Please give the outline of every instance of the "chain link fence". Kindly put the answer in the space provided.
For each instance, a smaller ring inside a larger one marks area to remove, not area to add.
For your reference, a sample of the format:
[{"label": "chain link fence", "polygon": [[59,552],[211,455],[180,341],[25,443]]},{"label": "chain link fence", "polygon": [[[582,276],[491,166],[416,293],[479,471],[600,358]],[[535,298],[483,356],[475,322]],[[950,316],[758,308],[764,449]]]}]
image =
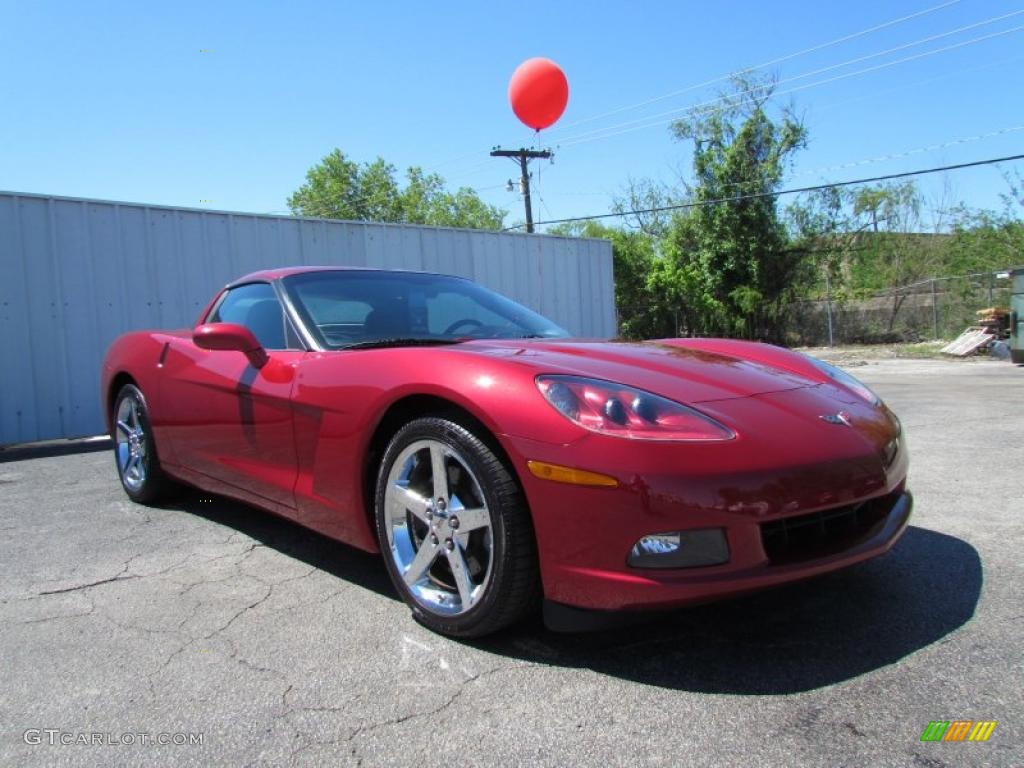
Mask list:
[{"label": "chain link fence", "polygon": [[911,342],[954,338],[968,327],[978,325],[978,311],[995,306],[1010,307],[1011,284],[1006,272],[985,272],[959,276],[930,278],[887,291],[881,291],[870,297],[855,299],[829,298],[796,302],[791,307],[791,318],[787,330],[787,343],[793,346],[823,346],[835,344],[857,344]]}]

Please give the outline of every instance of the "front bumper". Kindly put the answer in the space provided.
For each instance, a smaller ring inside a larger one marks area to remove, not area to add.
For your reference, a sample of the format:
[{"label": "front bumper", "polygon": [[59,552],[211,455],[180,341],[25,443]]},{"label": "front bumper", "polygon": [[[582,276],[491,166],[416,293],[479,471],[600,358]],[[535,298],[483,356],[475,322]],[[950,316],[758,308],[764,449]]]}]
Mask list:
[{"label": "front bumper", "polygon": [[892,499],[887,512],[872,532],[843,551],[817,558],[781,565],[765,561],[757,565],[737,570],[726,566],[711,568],[667,571],[623,573],[574,568],[564,574],[572,585],[571,591],[561,590],[563,600],[550,599],[544,613],[555,629],[570,629],[600,626],[602,622],[596,617],[584,617],[558,608],[583,608],[593,611],[629,611],[667,609],[717,600],[809,578],[854,565],[887,552],[902,535],[908,524],[913,502],[910,491],[901,491],[882,500]]},{"label": "front bumper", "polygon": [[[586,488],[543,480],[521,473],[536,528],[545,598],[552,604],[597,611],[659,610],[729,597],[834,571],[886,553],[905,530],[912,510],[912,495],[904,488],[908,463],[905,449],[885,468],[876,451],[852,440],[845,447],[833,441],[827,457],[813,453],[750,451],[734,445],[671,448],[625,445],[623,453],[609,456],[609,440],[573,443],[570,453],[578,467],[611,474],[617,466],[618,488]],[[628,552],[638,539],[652,533],[719,528],[726,534],[729,562],[713,566],[665,569],[634,568],[627,564]],[[826,527],[844,510],[857,510],[856,524],[820,545],[786,547],[791,532],[796,543],[807,542],[807,522]],[[515,439],[511,446],[515,463],[528,457],[565,464],[567,446],[545,446],[539,442]]]}]

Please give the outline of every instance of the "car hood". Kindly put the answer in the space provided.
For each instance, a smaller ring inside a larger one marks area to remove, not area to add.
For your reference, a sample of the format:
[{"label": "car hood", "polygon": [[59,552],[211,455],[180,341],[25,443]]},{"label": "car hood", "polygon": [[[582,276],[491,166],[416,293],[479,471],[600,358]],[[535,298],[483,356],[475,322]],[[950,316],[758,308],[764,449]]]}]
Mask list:
[{"label": "car hood", "polygon": [[471,353],[503,357],[535,369],[537,373],[574,375],[614,381],[665,396],[681,402],[696,403],[737,398],[815,386],[821,383],[791,371],[737,356],[653,342],[620,342],[573,340],[495,340],[466,342],[458,348]]}]

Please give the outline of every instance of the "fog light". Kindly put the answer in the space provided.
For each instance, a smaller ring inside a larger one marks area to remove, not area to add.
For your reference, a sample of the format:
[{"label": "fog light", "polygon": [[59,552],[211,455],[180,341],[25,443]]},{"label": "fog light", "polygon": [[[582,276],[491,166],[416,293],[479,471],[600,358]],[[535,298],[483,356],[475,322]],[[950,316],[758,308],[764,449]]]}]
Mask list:
[{"label": "fog light", "polygon": [[716,565],[728,562],[729,552],[724,530],[719,528],[664,533],[647,535],[637,541],[630,552],[627,562],[630,566],[640,568],[681,568]]},{"label": "fog light", "polygon": [[657,534],[644,537],[637,542],[632,549],[631,555],[636,557],[648,555],[664,555],[672,553],[679,549],[680,541],[680,535],[677,533],[668,533],[664,534]]}]

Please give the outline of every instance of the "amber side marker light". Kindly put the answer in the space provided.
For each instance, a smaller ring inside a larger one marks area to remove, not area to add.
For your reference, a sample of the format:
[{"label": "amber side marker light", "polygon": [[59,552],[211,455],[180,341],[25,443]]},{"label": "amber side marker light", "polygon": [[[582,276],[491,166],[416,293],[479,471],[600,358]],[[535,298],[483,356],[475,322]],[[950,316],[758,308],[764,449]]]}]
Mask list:
[{"label": "amber side marker light", "polygon": [[539,461],[529,460],[527,465],[531,473],[538,478],[564,483],[587,486],[610,487],[618,487],[618,481],[613,477],[597,473]]}]

